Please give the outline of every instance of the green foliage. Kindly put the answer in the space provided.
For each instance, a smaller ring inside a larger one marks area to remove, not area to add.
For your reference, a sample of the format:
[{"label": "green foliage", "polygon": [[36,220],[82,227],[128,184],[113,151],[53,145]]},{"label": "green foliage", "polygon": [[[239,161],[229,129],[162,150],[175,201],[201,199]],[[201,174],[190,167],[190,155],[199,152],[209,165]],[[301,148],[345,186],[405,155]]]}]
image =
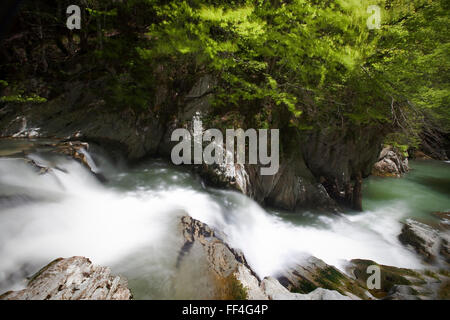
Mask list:
[{"label": "green foliage", "polygon": [[406,2],[401,0],[386,1],[388,10],[385,11],[385,22],[380,33],[377,49],[368,61],[367,66],[373,77],[377,79],[378,86],[395,101],[404,105],[403,114],[398,112],[397,116],[404,119],[395,119],[398,121],[407,119],[410,126],[408,130],[413,136],[422,126],[410,127],[420,123],[425,118],[431,118],[437,121],[437,125],[445,130],[450,131],[450,77],[450,56],[449,29],[450,17],[448,13],[450,8],[448,1],[440,0],[419,0]]},{"label": "green foliage", "polygon": [[[288,108],[295,119],[299,118],[309,107],[322,108],[321,113],[327,113],[334,96],[341,96],[342,88],[355,74],[360,74],[359,67],[373,46],[365,22],[366,14],[362,5],[357,1],[346,0],[335,3],[317,3],[313,1],[296,0],[288,2],[242,1],[238,4],[226,3],[220,5],[204,4],[194,1],[178,1],[154,8],[160,21],[149,28],[150,44],[145,48],[137,48],[141,57],[150,60],[168,56],[178,59],[185,56],[199,64],[205,64],[222,80],[216,95],[216,105],[228,108],[233,106],[240,107],[260,101],[267,100],[276,107]],[[307,104],[304,97],[312,97],[312,103]]]},{"label": "green foliage", "polygon": [[[204,74],[213,74],[219,81],[214,96],[216,119],[222,119],[227,125],[239,122],[260,127],[293,126],[301,130],[310,130],[317,126],[329,128],[347,126],[379,126],[385,132],[393,132],[385,142],[400,146],[417,146],[419,132],[429,119],[443,130],[450,131],[450,84],[449,2],[444,0],[343,0],[329,1],[307,0],[225,0],[220,2],[209,0],[184,0],[74,1],[84,8],[82,30],[73,32],[75,36],[72,40],[64,27],[64,13],[56,16],[50,8],[57,6],[50,0],[43,5],[30,4],[23,21],[30,21],[35,25],[43,25],[46,37],[64,38],[62,43],[80,47],[69,52],[85,54],[84,59],[98,72],[107,73],[109,81],[108,102],[114,105],[147,110],[157,93],[161,74],[177,94],[182,93],[194,78]],[[380,30],[369,30],[366,25],[369,5],[379,5],[382,9],[382,24]],[[25,95],[1,99],[23,101]],[[35,47],[44,48],[40,37]],[[59,71],[62,77],[68,75]]]},{"label": "green foliage", "polygon": [[11,95],[0,97],[0,102],[9,103],[31,103],[36,104],[43,103],[47,101],[47,99],[39,96],[38,95],[24,96],[20,94],[16,95]]}]

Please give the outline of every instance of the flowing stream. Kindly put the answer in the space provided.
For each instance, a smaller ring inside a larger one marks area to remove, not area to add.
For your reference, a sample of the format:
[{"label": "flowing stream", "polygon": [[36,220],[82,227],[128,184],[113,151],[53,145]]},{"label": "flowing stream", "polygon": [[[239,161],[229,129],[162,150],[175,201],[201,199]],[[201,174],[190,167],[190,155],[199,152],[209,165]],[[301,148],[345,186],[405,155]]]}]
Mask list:
[{"label": "flowing stream", "polygon": [[[108,182],[103,184],[78,162],[61,157],[48,157],[38,153],[31,156],[41,163],[50,163],[58,168],[47,174],[38,175],[29,164],[13,157],[0,158],[0,292],[24,288],[26,278],[57,257],[86,256],[96,264],[110,266],[114,272],[128,277],[129,285],[136,299],[176,299],[207,298],[205,284],[201,281],[204,266],[193,260],[181,276],[175,266],[182,239],[177,230],[179,218],[187,214],[220,230],[230,245],[243,251],[250,265],[260,277],[273,275],[299,260],[305,253],[314,255],[328,263],[342,269],[347,261],[354,258],[371,259],[379,263],[408,268],[423,268],[417,256],[398,241],[402,220],[411,217],[432,223],[436,222],[430,212],[450,210],[450,163],[434,161],[411,162],[412,170],[405,178],[368,178],[364,185],[364,213],[346,212],[339,215],[313,212],[291,213],[265,209],[250,199],[236,192],[206,188],[199,179],[186,168],[175,167],[163,161],[149,160],[131,168],[118,165],[114,166],[99,154],[91,154],[97,169],[106,176]],[[5,152],[5,145],[0,144],[0,155]]]}]

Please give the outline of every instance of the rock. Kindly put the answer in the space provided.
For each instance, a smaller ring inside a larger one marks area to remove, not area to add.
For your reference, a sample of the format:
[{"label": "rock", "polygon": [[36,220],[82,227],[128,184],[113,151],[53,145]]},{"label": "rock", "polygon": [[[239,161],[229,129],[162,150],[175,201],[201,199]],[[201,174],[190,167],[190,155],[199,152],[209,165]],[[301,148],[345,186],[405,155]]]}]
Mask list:
[{"label": "rock", "polygon": [[448,252],[449,232],[447,231],[442,233],[428,225],[411,219],[407,219],[398,238],[403,244],[412,246],[418,254],[422,256],[425,261],[431,263],[436,261],[440,253],[448,260],[449,255]]},{"label": "rock", "polygon": [[280,284],[278,280],[272,277],[267,277],[262,281],[261,286],[262,288],[270,300],[350,300],[352,299],[334,290],[331,290],[320,288],[315,289],[315,290],[308,294],[293,293],[288,290]]},{"label": "rock", "polygon": [[[216,187],[229,188],[234,189],[248,196],[263,205],[279,208],[292,211],[299,209],[303,210],[308,209],[335,211],[337,207],[335,202],[329,195],[319,180],[314,177],[305,162],[298,144],[289,156],[284,155],[280,155],[280,164],[278,172],[274,175],[270,176],[261,175],[260,171],[261,165],[240,164],[204,165],[197,167],[196,170],[205,181],[209,184]],[[298,140],[292,139],[299,144]]]},{"label": "rock", "polygon": [[283,272],[276,277],[282,285],[292,292],[305,294],[310,293],[318,288],[322,288],[336,291],[343,295],[349,296],[354,299],[367,299],[370,295],[365,287],[362,286],[357,282],[347,276],[334,267],[327,264],[323,261],[313,256],[309,256],[296,265]]},{"label": "rock", "polygon": [[413,154],[413,158],[419,160],[432,160],[432,158],[431,157],[427,155],[423,152],[419,150],[415,150]]},{"label": "rock", "polygon": [[438,124],[433,126],[424,126],[422,130],[419,135],[421,139],[420,150],[426,157],[424,158],[429,158],[439,160],[449,160],[450,154],[450,133],[442,128]]},{"label": "rock", "polygon": [[299,147],[301,146],[303,158],[306,166],[312,174],[325,188],[329,196],[339,204],[357,210],[362,210],[362,179],[368,177],[371,173],[373,165],[377,160],[380,150],[381,143],[383,138],[383,128],[376,126],[364,127],[366,126],[356,126],[349,128],[337,127],[310,131],[301,134]]},{"label": "rock", "polygon": [[428,270],[414,270],[377,264],[376,262],[369,260],[353,259],[347,267],[347,272],[355,278],[362,286],[366,286],[367,280],[371,274],[367,273],[367,268],[374,265],[380,267],[380,289],[370,289],[369,292],[374,296],[380,299],[395,300],[417,300],[440,299],[444,296],[449,294],[449,289],[448,284],[450,280],[448,272],[438,273]]},{"label": "rock", "polygon": [[380,154],[378,162],[375,163],[373,167],[372,174],[376,176],[389,177],[399,177],[409,171],[408,160],[403,154],[396,149],[392,147],[388,146],[383,149]]},{"label": "rock", "polygon": [[29,281],[26,289],[20,291],[8,292],[0,296],[0,300],[130,300],[133,296],[128,288],[126,279],[119,276],[112,276],[110,269],[106,267],[94,266],[89,259],[82,257],[72,257],[66,259],[60,258],[55,260],[36,273]]},{"label": "rock", "polygon": [[273,176],[261,176],[259,165],[242,165],[236,164],[232,166],[228,165],[221,166],[213,165],[203,165],[197,171],[206,182],[212,186],[233,189],[237,190],[264,205],[287,210],[294,211],[297,209],[305,209],[312,208],[320,210],[336,210],[336,204],[329,196],[325,189],[309,172],[299,173],[296,168],[301,162],[297,160],[297,164],[289,162],[282,162],[278,173]]},{"label": "rock", "polygon": [[260,287],[260,281],[256,275],[248,265],[243,254],[231,248],[217,236],[211,228],[205,224],[188,216],[181,217],[181,229],[185,242],[181,251],[177,264],[179,265],[195,244],[200,244],[205,255],[207,263],[209,267],[209,271],[213,278],[217,289],[215,294],[217,299],[247,299],[254,300],[267,299]]},{"label": "rock", "polygon": [[106,182],[106,179],[98,170],[94,162],[90,156],[88,152],[89,148],[89,144],[85,142],[77,141],[64,141],[48,145],[52,148],[51,152],[68,156],[72,158],[77,161],[89,170],[93,174],[102,182]]},{"label": "rock", "polygon": [[420,299],[417,295],[417,291],[414,290],[411,286],[401,285],[394,285],[389,292],[388,295],[384,300],[420,300]]},{"label": "rock", "polygon": [[9,144],[12,145],[17,144],[11,152],[3,153],[0,157],[2,157],[22,160],[29,165],[34,168],[39,175],[50,173],[54,170],[65,171],[64,169],[58,167],[50,161],[47,161],[35,154],[57,154],[72,158],[78,162],[86,168],[102,182],[106,181],[106,179],[98,169],[88,152],[89,148],[89,143],[78,141],[57,141],[57,140],[50,142],[43,140],[36,139],[27,144],[23,144],[23,140],[12,139],[8,139]]},{"label": "rock", "polygon": [[7,137],[22,136],[29,137],[31,133],[34,137],[76,140],[81,140],[98,143],[111,149],[119,149],[129,160],[136,160],[148,154],[156,154],[164,129],[155,113],[151,110],[137,114],[131,107],[113,111],[105,106],[106,102],[101,97],[108,97],[105,91],[106,79],[101,78],[94,81],[82,82],[76,82],[68,84],[64,94],[38,106],[26,104],[14,107],[14,111],[0,119],[0,136]]},{"label": "rock", "polygon": [[434,212],[433,215],[439,219],[439,227],[443,230],[450,230],[450,212]]},{"label": "rock", "polygon": [[441,245],[439,251],[439,252],[442,257],[446,262],[446,263],[450,264],[450,235],[448,229],[445,233],[441,233]]}]

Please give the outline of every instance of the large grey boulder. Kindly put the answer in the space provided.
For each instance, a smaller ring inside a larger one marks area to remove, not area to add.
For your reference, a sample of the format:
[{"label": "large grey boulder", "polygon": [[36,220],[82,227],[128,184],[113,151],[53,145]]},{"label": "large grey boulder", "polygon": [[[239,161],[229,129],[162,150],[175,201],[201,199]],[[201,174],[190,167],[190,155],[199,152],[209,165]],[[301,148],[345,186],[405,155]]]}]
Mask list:
[{"label": "large grey boulder", "polygon": [[0,296],[1,300],[130,300],[132,296],[131,292],[128,288],[127,280],[120,276],[112,276],[110,268],[93,265],[90,260],[84,257],[73,257],[65,259],[61,258],[55,260],[46,266],[33,276],[29,282],[26,289],[20,291],[8,292]]}]

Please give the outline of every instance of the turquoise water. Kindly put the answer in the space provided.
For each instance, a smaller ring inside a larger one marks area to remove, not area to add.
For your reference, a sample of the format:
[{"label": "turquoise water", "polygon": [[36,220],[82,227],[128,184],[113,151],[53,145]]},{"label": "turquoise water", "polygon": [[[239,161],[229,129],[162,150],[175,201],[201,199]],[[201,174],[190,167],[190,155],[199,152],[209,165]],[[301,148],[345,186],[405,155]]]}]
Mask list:
[{"label": "turquoise water", "polygon": [[[0,291],[24,288],[26,278],[57,257],[86,256],[96,264],[110,266],[114,273],[121,274],[128,278],[130,286],[136,299],[208,299],[208,284],[202,281],[204,266],[194,259],[188,265],[188,269],[180,270],[176,268],[177,255],[183,243],[177,227],[180,217],[187,214],[222,232],[230,246],[242,250],[250,265],[261,278],[276,274],[285,268],[298,262],[305,253],[313,255],[342,270],[349,259],[370,259],[382,264],[411,268],[420,268],[424,265],[414,252],[403,246],[397,239],[402,227],[401,221],[409,217],[433,221],[432,212],[450,209],[449,193],[450,164],[436,161],[411,162],[412,171],[401,179],[371,177],[364,182],[364,212],[344,212],[340,214],[309,212],[288,213],[264,208],[249,198],[233,191],[208,188],[187,168],[176,167],[161,161],[150,160],[132,168],[114,166],[97,154],[92,157],[109,182],[103,185],[85,168],[75,161],[63,157],[50,160],[63,170],[54,170],[51,174],[39,175],[20,159],[0,158],[0,196],[19,195],[0,208]],[[22,148],[9,141],[3,152],[20,158]],[[46,154],[30,154],[45,163]]]},{"label": "turquoise water", "polygon": [[410,161],[411,171],[402,178],[391,178],[371,177],[365,181],[363,188],[363,204],[364,210],[370,211],[382,207],[397,205],[401,204],[405,210],[404,214],[404,218],[411,217],[424,222],[435,223],[438,219],[431,213],[442,211],[450,211],[450,163],[440,161],[428,160]]}]

